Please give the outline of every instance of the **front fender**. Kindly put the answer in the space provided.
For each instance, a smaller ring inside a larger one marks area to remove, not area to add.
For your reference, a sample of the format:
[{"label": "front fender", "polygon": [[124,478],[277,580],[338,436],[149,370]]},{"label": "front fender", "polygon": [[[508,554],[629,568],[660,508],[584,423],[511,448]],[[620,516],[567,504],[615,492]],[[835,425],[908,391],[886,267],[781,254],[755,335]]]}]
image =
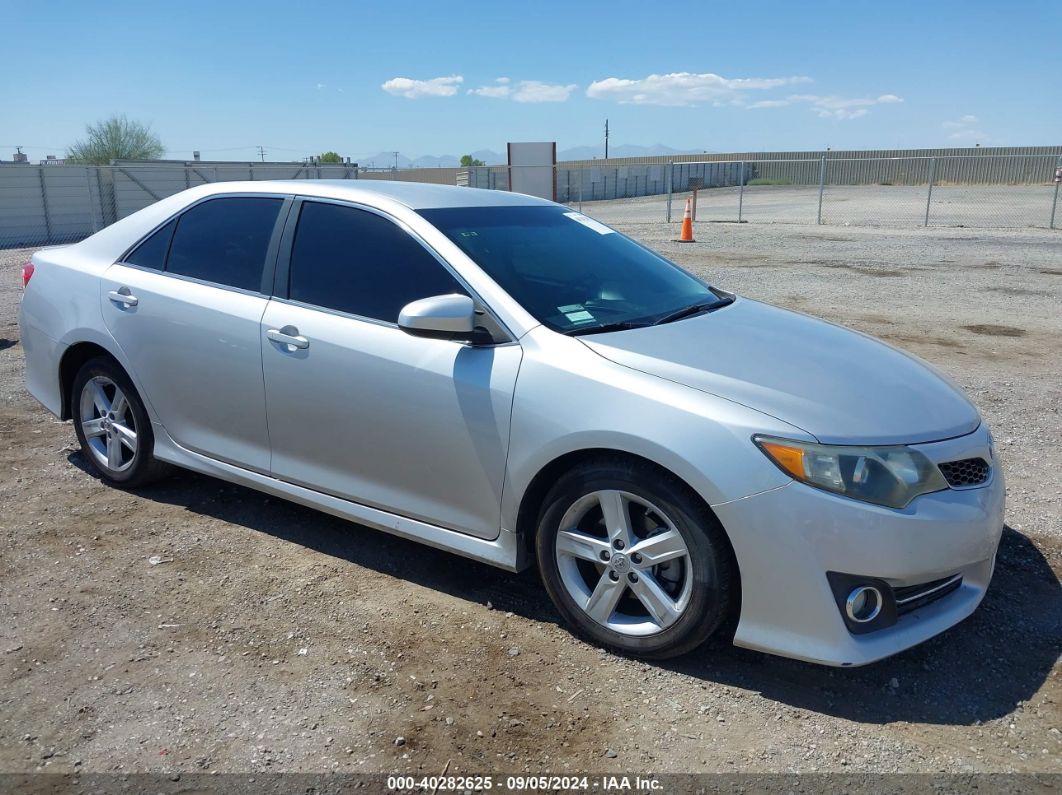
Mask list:
[{"label": "front fender", "polygon": [[616,450],[646,458],[676,474],[712,506],[785,485],[790,479],[766,459],[750,440],[757,432],[813,441],[806,432],[748,407],[611,362],[576,340],[538,328],[521,339],[525,352],[514,398],[510,451],[502,503],[502,528],[515,529],[521,503],[536,475],[559,457],[579,451],[595,449]]}]

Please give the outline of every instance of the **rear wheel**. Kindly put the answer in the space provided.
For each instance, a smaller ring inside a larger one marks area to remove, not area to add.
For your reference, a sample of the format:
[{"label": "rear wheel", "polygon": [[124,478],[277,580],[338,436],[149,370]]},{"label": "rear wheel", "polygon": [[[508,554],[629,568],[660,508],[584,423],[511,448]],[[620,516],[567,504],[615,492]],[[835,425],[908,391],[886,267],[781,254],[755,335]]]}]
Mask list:
[{"label": "rear wheel", "polygon": [[736,566],[724,531],[708,508],[681,482],[648,466],[607,459],[582,464],[562,477],[546,496],[536,538],[536,552],[543,581],[559,612],[580,635],[618,652],[649,658],[667,658],[690,651],[705,641],[731,613],[737,598]]},{"label": "rear wheel", "polygon": [[170,467],[152,458],[153,436],[149,418],[141,400],[126,373],[111,358],[97,357],[86,362],[75,376],[71,393],[71,414],[83,455],[103,480],[111,484],[131,488],[147,484],[167,474]]}]

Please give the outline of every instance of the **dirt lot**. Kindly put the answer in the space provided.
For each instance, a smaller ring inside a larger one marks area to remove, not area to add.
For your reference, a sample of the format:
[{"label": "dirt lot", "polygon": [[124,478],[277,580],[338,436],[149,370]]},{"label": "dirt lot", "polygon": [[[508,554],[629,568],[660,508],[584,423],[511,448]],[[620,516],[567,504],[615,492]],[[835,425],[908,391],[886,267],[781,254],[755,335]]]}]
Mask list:
[{"label": "dirt lot", "polygon": [[69,426],[55,421],[22,390],[22,355],[15,318],[22,251],[0,254],[0,771],[164,772],[235,771],[491,772],[650,771],[1045,771],[1062,772],[1062,690],[1058,660],[1062,635],[1062,416],[1062,232],[699,224],[693,247],[669,243],[675,229],[641,224],[626,230],[725,288],[851,325],[922,355],[964,385],[996,433],[1009,477],[1008,523],[991,592],[976,616],[927,644],[869,668],[837,671],[716,645],[669,664],[645,664],[608,655],[575,640],[561,627],[533,572],[513,576],[236,487],[188,473],[134,494],[108,489],[87,473]]}]

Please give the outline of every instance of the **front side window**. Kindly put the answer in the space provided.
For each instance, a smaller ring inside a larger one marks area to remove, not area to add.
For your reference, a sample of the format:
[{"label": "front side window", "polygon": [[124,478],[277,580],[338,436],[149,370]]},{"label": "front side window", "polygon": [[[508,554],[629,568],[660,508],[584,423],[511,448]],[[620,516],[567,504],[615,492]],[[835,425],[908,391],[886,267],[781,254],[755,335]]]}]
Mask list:
[{"label": "front side window", "polygon": [[177,222],[174,218],[143,241],[124,259],[124,263],[161,271],[165,269],[166,258],[169,250],[170,244]]},{"label": "front side window", "polygon": [[268,197],[226,197],[206,201],[192,207],[179,217],[170,249],[165,271],[232,287],[256,291],[260,290],[267,251],[283,199]]},{"label": "front side window", "polygon": [[533,316],[549,328],[566,333],[591,333],[596,329],[608,330],[624,324],[643,325],[658,322],[683,308],[716,301],[720,297],[704,283],[643,246],[588,217],[559,206],[496,206],[426,209],[418,212],[453,242]]},{"label": "front side window", "polygon": [[396,322],[401,309],[409,302],[431,296],[465,292],[455,278],[422,245],[396,224],[374,213],[336,204],[305,202],[299,218],[291,255],[288,298],[307,304],[392,323]]}]

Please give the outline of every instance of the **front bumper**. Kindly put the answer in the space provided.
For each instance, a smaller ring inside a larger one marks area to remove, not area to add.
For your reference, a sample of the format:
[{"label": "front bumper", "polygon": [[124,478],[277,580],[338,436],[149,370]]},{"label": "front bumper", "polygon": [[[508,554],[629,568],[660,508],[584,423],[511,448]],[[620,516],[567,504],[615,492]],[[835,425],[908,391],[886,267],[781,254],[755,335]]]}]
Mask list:
[{"label": "front bumper", "polygon": [[[999,461],[991,461],[989,433],[983,426],[973,433],[955,440],[916,446],[937,462],[981,455],[992,462],[992,476],[984,486],[961,490],[951,489],[918,497],[904,509],[896,510],[848,499],[795,482],[767,492],[713,506],[734,547],[742,580],[742,605],[735,645],[814,662],[840,666],[868,664],[930,639],[970,615],[982,599],[990,581],[1003,524],[1005,486]],[[894,625],[866,634],[854,634],[847,628],[825,573],[840,572],[877,578],[896,588],[962,575],[961,587],[941,599],[900,616]]]}]

